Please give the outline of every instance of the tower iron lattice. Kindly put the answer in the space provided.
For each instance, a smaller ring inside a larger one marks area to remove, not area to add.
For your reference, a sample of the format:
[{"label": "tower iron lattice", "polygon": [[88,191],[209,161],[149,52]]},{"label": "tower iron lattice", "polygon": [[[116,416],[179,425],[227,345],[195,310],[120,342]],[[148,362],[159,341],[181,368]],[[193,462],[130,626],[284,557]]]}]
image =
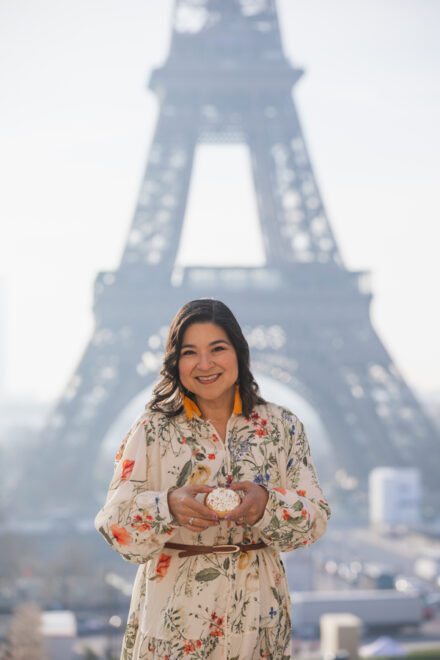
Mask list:
[{"label": "tower iron lattice", "polygon": [[[40,467],[32,473],[48,475],[40,487],[44,504],[65,505],[79,513],[96,511],[92,474],[102,440],[117,415],[135,396],[158,378],[168,326],[178,308],[186,301],[207,296],[222,299],[237,315],[251,346],[253,371],[270,376],[298,392],[316,409],[325,425],[331,445],[331,469],[338,466],[365,486],[369,470],[379,465],[419,466],[428,485],[436,486],[436,469],[432,459],[439,436],[404,380],[371,325],[369,310],[372,297],[365,273],[349,271],[344,265],[322,201],[292,97],[292,89],[303,72],[290,64],[283,53],[275,0],[175,0],[170,51],[165,64],[152,72],[149,85],[158,97],[160,109],[134,216],[118,269],[98,274],[94,286],[95,330],[77,367],[41,435]],[[203,143],[243,143],[248,145],[267,263],[261,267],[175,267],[196,146]]]}]

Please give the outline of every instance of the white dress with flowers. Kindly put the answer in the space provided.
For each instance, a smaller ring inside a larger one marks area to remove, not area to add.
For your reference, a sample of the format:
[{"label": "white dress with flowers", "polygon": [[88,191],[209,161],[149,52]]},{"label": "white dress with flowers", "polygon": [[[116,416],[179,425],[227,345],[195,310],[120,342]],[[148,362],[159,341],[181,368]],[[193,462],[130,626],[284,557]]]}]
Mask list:
[{"label": "white dress with flowers", "polygon": [[[211,423],[196,416],[189,420],[184,412],[172,418],[145,410],[137,419],[124,439],[116,458],[115,470],[104,506],[95,518],[95,526],[110,545],[128,561],[139,563],[121,655],[122,660],[156,660],[205,659],[250,660],[258,658],[290,659],[291,607],[287,581],[279,553],[310,545],[324,534],[330,512],[318,482],[303,424],[290,411],[271,403],[256,406],[250,416],[231,415],[224,444]],[[264,485],[270,495],[263,516],[254,526],[225,521],[200,533],[194,533],[174,522],[167,504],[167,491],[173,486],[189,484],[221,485],[245,479]],[[232,554],[209,554],[179,558],[178,551],[163,547],[170,540],[191,545],[244,544],[265,541],[267,548]]]}]

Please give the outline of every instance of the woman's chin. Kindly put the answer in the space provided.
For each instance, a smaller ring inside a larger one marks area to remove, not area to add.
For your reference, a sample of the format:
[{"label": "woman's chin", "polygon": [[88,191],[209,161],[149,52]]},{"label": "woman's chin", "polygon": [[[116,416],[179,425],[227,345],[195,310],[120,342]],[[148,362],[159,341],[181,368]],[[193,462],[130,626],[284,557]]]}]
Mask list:
[{"label": "woman's chin", "polygon": [[203,388],[197,388],[198,390],[195,394],[197,399],[200,399],[201,401],[214,402],[216,401],[223,402],[229,399],[234,391],[233,387],[229,388],[220,390],[214,388],[210,389],[209,386],[203,386]]}]

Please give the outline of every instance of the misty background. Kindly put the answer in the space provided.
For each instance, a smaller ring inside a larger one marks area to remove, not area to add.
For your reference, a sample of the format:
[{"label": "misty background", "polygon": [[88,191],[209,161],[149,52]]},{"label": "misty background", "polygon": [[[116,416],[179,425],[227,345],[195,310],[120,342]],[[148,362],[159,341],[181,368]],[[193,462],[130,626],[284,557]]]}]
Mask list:
[{"label": "misty background", "polygon": [[[1,133],[0,170],[3,190],[0,200],[1,362],[3,398],[51,402],[60,394],[86,346],[92,330],[92,283],[97,270],[116,269],[132,217],[158,109],[155,96],[145,88],[151,68],[162,63],[169,49],[172,3],[168,0],[68,2],[18,0],[0,3],[0,37]],[[305,67],[305,74],[294,88],[294,97],[326,209],[347,268],[371,270],[373,291],[372,318],[376,330],[407,381],[419,395],[436,396],[440,393],[440,314],[438,305],[440,214],[438,189],[440,138],[436,120],[440,113],[440,49],[438,35],[440,4],[435,0],[307,1],[281,0],[278,4],[285,53],[295,65]],[[178,257],[184,264],[237,262],[233,234],[238,215],[255,235],[242,263],[256,263],[262,259],[245,156],[236,159],[226,152],[238,147],[213,145],[207,153],[197,153],[192,184],[193,212],[185,218],[186,241]],[[229,213],[223,215],[224,240],[202,235],[205,208],[216,208],[216,182],[223,178],[230,195]]]}]

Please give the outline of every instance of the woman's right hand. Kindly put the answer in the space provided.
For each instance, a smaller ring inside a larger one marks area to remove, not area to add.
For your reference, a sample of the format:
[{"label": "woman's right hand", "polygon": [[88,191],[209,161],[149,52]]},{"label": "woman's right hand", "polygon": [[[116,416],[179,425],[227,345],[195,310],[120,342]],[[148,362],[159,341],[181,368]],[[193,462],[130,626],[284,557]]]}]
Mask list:
[{"label": "woman's right hand", "polygon": [[178,523],[191,531],[198,532],[202,531],[211,526],[219,526],[218,516],[209,508],[195,499],[197,493],[209,493],[215,486],[197,485],[188,485],[180,488],[173,489],[168,492],[168,505],[172,515]]}]

